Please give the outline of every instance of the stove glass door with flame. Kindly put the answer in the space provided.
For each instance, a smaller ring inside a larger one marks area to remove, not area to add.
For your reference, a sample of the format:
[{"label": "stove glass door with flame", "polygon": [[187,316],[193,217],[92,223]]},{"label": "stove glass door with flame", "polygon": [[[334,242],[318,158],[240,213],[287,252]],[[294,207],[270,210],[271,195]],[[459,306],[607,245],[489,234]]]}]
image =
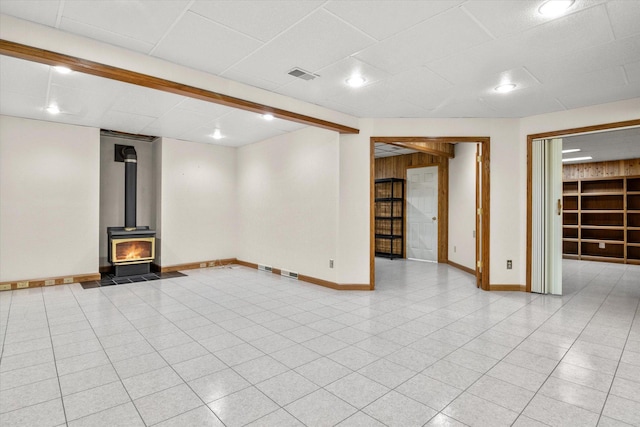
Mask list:
[{"label": "stove glass door with flame", "polygon": [[150,238],[112,239],[112,262],[115,264],[133,264],[152,261],[155,257],[155,238]]}]

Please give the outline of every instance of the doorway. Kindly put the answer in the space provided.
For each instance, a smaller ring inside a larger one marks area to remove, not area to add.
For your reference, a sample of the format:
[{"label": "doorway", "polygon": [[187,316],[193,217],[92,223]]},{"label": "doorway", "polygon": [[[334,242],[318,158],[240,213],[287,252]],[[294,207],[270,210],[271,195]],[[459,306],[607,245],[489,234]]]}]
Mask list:
[{"label": "doorway", "polygon": [[438,216],[438,166],[411,168],[406,170],[407,180],[406,184],[407,192],[406,200],[407,212],[407,258],[414,260],[438,262],[438,230],[437,226]]},{"label": "doorway", "polygon": [[[540,214],[548,216],[560,207],[563,220],[560,236],[555,239],[554,243],[562,246],[561,265],[562,258],[615,262],[640,263],[640,249],[638,253],[638,260],[628,260],[628,247],[635,248],[634,243],[628,244],[635,237],[633,227],[629,229],[627,216],[630,211],[625,207],[628,197],[626,189],[627,175],[640,176],[640,170],[633,172],[630,168],[624,167],[618,172],[621,176],[616,178],[607,163],[613,163],[617,169],[621,162],[599,162],[583,167],[581,171],[563,171],[564,182],[561,182],[560,195],[561,204],[549,202],[549,194],[535,195],[538,188],[534,183],[536,148],[536,141],[562,137],[566,140],[582,135],[597,134],[607,131],[619,131],[623,128],[637,128],[640,124],[640,119],[529,135],[527,139],[528,160],[527,171],[527,225],[526,292],[536,291],[536,276],[544,274],[544,270],[536,260],[537,252],[534,248],[534,242],[541,232],[535,229],[535,215]],[[596,143],[599,149],[607,151],[607,143]],[[640,230],[640,215],[638,215],[638,225]],[[543,203],[547,205],[544,209],[540,208]],[[597,200],[603,195],[603,200]]]},{"label": "doorway", "polygon": [[[380,143],[409,148],[432,155],[437,159],[445,159],[428,165],[423,164],[418,166],[448,165],[448,158],[453,157],[452,144],[463,143],[472,143],[478,145],[477,168],[477,175],[479,183],[476,190],[476,238],[479,246],[476,251],[477,261],[474,269],[467,271],[476,275],[476,285],[484,290],[490,290],[490,270],[489,266],[490,250],[490,137],[370,137],[370,289],[375,290],[375,203],[375,182],[377,175],[375,160],[375,143]],[[448,168],[444,174],[445,167],[440,167],[438,172],[439,194],[438,213],[436,217],[438,232],[438,247],[437,258],[439,263],[448,263]]]}]

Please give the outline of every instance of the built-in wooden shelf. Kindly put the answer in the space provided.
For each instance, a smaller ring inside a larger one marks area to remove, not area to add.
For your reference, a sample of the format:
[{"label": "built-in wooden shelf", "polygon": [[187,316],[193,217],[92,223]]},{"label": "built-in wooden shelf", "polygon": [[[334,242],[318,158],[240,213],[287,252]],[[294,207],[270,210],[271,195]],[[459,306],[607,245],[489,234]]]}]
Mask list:
[{"label": "built-in wooden shelf", "polygon": [[[599,177],[587,176],[588,165],[584,165],[581,174],[574,173],[581,165],[571,165],[573,170],[564,170],[565,181],[563,183],[563,236],[562,245],[564,258],[570,259],[640,264],[640,176],[617,176]],[[594,173],[598,173],[598,166],[589,167]],[[577,180],[572,178],[578,176]]]}]

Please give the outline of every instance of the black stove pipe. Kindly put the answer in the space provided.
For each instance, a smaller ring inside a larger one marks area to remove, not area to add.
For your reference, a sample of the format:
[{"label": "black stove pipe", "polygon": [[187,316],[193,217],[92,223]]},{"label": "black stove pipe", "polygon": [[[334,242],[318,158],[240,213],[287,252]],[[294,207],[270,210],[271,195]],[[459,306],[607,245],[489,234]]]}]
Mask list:
[{"label": "black stove pipe", "polygon": [[125,165],[125,230],[130,231],[136,229],[136,209],[137,187],[137,155],[134,147],[128,146],[123,148],[122,153]]}]

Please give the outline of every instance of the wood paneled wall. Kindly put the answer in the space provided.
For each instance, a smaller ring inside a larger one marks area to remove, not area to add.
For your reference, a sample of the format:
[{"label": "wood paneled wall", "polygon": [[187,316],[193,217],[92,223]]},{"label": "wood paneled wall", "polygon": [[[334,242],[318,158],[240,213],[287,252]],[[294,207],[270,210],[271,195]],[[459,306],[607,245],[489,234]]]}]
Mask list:
[{"label": "wood paneled wall", "polygon": [[627,160],[621,160],[601,162],[584,163],[574,164],[567,164],[563,165],[563,180],[574,180],[588,178],[617,177],[630,176],[636,176],[640,175],[640,159],[629,159]]},{"label": "wood paneled wall", "polygon": [[[449,187],[448,176],[448,158],[421,153],[379,158],[375,159],[375,179],[388,178],[397,178],[406,179],[406,169],[411,168],[433,166],[439,166],[438,183],[439,190],[438,211],[438,262],[448,263],[448,191]],[[406,250],[406,233],[405,231],[404,245]]]}]

